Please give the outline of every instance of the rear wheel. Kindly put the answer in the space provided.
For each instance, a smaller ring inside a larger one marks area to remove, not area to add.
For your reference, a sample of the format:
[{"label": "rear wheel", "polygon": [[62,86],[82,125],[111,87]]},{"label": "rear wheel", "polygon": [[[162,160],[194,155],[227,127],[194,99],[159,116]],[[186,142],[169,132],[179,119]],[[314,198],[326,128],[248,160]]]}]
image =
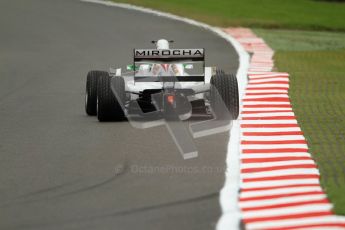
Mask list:
[{"label": "rear wheel", "polygon": [[[98,120],[102,122],[105,121],[121,121],[125,119],[125,114],[123,108],[120,104],[124,105],[125,99],[125,86],[124,79],[120,77],[110,77],[108,73],[106,75],[102,75],[98,80],[97,89],[97,114]],[[111,85],[113,85],[116,95],[112,92]]]},{"label": "rear wheel", "polygon": [[217,117],[218,118],[223,118],[227,116],[226,112],[230,113],[230,119],[235,121],[238,117],[239,113],[239,98],[238,85],[236,75],[230,74],[231,75],[226,74],[222,71],[217,71],[215,75],[211,79],[211,87],[210,94],[211,106]]},{"label": "rear wheel", "polygon": [[106,73],[108,72],[100,71],[89,71],[87,75],[86,85],[85,98],[85,110],[88,115],[93,116],[97,115],[97,84],[98,78],[102,75],[108,74]]}]

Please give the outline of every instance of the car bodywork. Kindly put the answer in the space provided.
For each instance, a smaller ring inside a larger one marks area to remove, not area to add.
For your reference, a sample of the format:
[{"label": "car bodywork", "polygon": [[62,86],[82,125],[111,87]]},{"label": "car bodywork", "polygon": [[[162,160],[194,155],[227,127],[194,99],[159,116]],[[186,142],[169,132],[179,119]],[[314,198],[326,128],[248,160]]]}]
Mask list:
[{"label": "car bodywork", "polygon": [[[161,39],[156,42],[156,49],[133,49],[133,63],[127,66],[125,70],[121,68],[110,68],[108,73],[101,72],[102,77],[96,78],[93,81],[97,83],[95,91],[97,91],[96,108],[91,108],[93,113],[86,112],[90,115],[97,115],[100,121],[113,120],[122,120],[126,117],[139,117],[151,119],[155,119],[159,111],[160,117],[180,119],[184,120],[189,118],[193,114],[208,116],[221,117],[221,114],[226,114],[229,109],[231,115],[230,120],[236,119],[238,115],[238,93],[236,77],[232,76],[226,76],[224,72],[212,67],[205,67],[205,49],[171,49],[168,40]],[[95,101],[95,98],[90,97],[90,82],[89,87],[87,82],[86,97]],[[86,108],[90,107],[88,101],[86,99]],[[222,90],[221,96],[217,91]],[[215,107],[220,108],[216,116],[217,110]],[[111,93],[107,91],[111,88]]]}]

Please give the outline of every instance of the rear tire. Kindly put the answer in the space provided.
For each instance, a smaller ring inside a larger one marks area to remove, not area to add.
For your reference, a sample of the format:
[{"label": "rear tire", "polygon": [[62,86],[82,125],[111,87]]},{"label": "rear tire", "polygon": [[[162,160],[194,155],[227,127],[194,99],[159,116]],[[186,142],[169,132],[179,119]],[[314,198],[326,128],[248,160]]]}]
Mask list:
[{"label": "rear tire", "polygon": [[97,115],[97,84],[98,78],[102,75],[107,74],[107,72],[101,71],[89,71],[87,75],[86,85],[85,98],[85,109],[86,113],[90,116],[94,116]]},{"label": "rear tire", "polygon": [[[125,114],[121,105],[122,103],[124,106],[125,98],[125,86],[124,79],[120,77],[110,77],[108,73],[106,75],[102,75],[98,80],[97,89],[97,114],[98,120],[102,122],[105,121],[120,121],[125,120]],[[111,89],[112,83],[117,96],[115,96]]]},{"label": "rear tire", "polygon": [[239,113],[239,98],[238,85],[236,75],[231,74],[229,75],[225,74],[222,70],[218,70],[215,75],[211,79],[211,84],[212,86],[210,92],[210,96],[211,106],[217,117],[217,118],[221,118],[225,117],[224,110],[223,106],[225,105],[226,108],[230,114],[230,119],[235,121],[238,117]]}]

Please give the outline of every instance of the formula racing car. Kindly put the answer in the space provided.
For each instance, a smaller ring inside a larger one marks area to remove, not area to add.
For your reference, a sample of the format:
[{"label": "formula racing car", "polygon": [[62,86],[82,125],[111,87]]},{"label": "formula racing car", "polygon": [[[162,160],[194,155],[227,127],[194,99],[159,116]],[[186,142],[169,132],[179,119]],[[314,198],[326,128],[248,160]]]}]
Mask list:
[{"label": "formula racing car", "polygon": [[87,74],[85,104],[86,113],[91,116],[97,116],[99,121],[122,121],[129,117],[150,118],[154,114],[166,119],[179,119],[184,120],[189,118],[195,113],[203,113],[219,119],[227,117],[230,121],[237,119],[239,112],[239,103],[238,86],[236,76],[231,74],[226,74],[222,71],[213,67],[205,67],[205,49],[171,49],[169,40],[162,39],[153,42],[156,46],[155,49],[134,49],[134,59],[133,63],[127,66],[125,71],[121,68],[112,68],[108,71],[91,71]]}]

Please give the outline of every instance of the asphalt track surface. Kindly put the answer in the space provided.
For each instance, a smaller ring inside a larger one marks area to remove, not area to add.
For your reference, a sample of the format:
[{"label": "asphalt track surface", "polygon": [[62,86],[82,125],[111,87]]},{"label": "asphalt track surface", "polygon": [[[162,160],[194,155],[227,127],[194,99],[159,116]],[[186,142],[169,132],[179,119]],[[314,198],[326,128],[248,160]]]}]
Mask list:
[{"label": "asphalt track surface", "polygon": [[223,68],[227,72],[237,72],[238,58],[234,50],[226,41],[207,31],[190,25],[140,12],[80,2],[76,0],[28,0],[24,1],[0,0],[0,169],[0,229],[190,229],[213,229],[220,215],[219,192],[223,185],[226,151],[229,135],[225,133],[194,140],[199,152],[199,158],[184,160],[164,126],[143,130],[132,128],[127,122],[115,123],[99,123],[95,117],[86,117],[84,110],[85,75],[89,69],[106,69],[110,66],[123,66],[132,62],[132,48],[150,48],[152,39],[163,38],[174,39],[176,48],[206,48],[207,65]]}]

